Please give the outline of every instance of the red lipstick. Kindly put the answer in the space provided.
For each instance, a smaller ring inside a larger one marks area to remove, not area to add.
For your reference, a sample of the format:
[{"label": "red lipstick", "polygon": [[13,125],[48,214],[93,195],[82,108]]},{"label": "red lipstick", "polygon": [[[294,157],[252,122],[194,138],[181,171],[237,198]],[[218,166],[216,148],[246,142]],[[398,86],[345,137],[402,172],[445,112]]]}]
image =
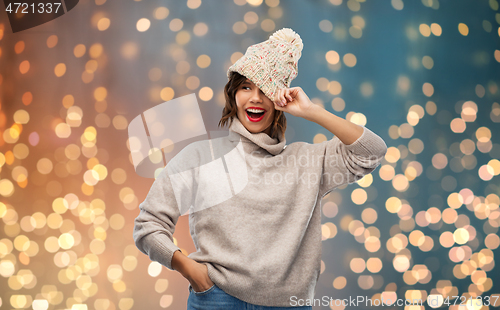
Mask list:
[{"label": "red lipstick", "polygon": [[250,107],[245,110],[246,111],[247,119],[252,122],[258,122],[262,120],[263,119],[266,112],[266,110],[262,108],[258,107]]}]

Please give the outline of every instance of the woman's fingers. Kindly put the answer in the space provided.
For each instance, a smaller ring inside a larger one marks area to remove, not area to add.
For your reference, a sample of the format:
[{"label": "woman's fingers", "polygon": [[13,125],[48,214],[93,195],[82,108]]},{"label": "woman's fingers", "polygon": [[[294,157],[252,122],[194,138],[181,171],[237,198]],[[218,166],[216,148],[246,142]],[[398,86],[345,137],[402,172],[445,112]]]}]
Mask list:
[{"label": "woman's fingers", "polygon": [[276,91],[275,98],[275,102],[277,105],[282,107],[287,105],[287,103],[292,102],[297,95],[299,90],[296,88],[283,88],[281,89],[277,89]]},{"label": "woman's fingers", "polygon": [[285,91],[287,90],[283,89],[280,89],[280,100],[283,105],[286,105],[285,95]]},{"label": "woman's fingers", "polygon": [[285,92],[286,97],[290,102],[294,100],[293,99],[291,95],[291,91],[290,89],[286,89]]},{"label": "woman's fingers", "polygon": [[288,89],[284,89],[278,89],[277,92],[277,101],[281,106],[285,106],[287,103],[287,98],[290,99],[290,97],[287,92],[288,92]]},{"label": "woman's fingers", "polygon": [[280,93],[281,89],[277,89],[275,95],[275,101],[274,99],[275,103],[279,106],[281,106],[281,102]]}]

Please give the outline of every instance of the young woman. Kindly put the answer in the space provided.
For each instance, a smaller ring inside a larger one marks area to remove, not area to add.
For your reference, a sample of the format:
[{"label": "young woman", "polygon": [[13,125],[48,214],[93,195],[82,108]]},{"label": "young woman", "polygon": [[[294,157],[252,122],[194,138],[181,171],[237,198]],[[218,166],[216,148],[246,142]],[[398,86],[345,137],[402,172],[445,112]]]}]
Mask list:
[{"label": "young woman", "polygon": [[[134,236],[137,247],[153,260],[181,273],[189,282],[188,309],[312,309],[312,305],[320,306],[320,298],[314,299],[315,288],[320,273],[321,259],[321,198],[336,187],[357,181],[377,167],[387,151],[386,143],[370,130],[339,117],[312,103],[300,87],[290,87],[290,82],[297,76],[297,62],[301,55],[302,39],[290,29],[285,28],[276,32],[267,41],[248,47],[246,54],[228,69],[229,80],[225,87],[226,104],[219,125],[229,124],[229,136],[216,139],[210,144],[212,155],[217,146],[232,146],[233,150],[224,155],[226,165],[215,159],[211,164],[215,167],[209,174],[223,177],[202,177],[207,168],[200,142],[194,143],[184,149],[162,170],[140,208],[141,212],[135,221]],[[331,140],[316,144],[298,142],[287,145],[285,139],[286,121],[284,112],[315,122],[335,135]],[[186,256],[173,241],[172,236],[182,205],[206,206],[189,214],[190,231],[197,251]],[[182,165],[199,168],[187,170]]]}]

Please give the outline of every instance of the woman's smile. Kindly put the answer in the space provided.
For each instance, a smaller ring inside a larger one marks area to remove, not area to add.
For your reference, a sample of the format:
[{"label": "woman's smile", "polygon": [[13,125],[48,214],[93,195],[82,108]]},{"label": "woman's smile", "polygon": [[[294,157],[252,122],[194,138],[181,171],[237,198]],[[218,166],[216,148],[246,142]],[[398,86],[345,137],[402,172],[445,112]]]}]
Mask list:
[{"label": "woman's smile", "polygon": [[247,115],[249,120],[253,122],[258,122],[262,120],[263,119],[266,112],[266,110],[262,108],[256,107],[251,107],[246,109]]}]

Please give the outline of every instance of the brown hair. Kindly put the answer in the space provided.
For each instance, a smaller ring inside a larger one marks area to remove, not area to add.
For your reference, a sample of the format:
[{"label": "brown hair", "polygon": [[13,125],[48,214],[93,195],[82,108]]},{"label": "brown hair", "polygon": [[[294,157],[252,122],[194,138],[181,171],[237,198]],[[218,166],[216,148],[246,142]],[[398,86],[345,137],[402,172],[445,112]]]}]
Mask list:
[{"label": "brown hair", "polygon": [[[234,117],[237,117],[237,106],[235,98],[235,95],[240,85],[245,82],[247,78],[237,72],[233,71],[230,75],[229,80],[224,88],[225,102],[225,106],[223,109],[221,118],[218,125],[219,127],[223,127],[227,124],[230,126]],[[271,138],[277,138],[284,135],[287,125],[285,115],[283,111],[275,110],[274,118],[271,127]]]}]

